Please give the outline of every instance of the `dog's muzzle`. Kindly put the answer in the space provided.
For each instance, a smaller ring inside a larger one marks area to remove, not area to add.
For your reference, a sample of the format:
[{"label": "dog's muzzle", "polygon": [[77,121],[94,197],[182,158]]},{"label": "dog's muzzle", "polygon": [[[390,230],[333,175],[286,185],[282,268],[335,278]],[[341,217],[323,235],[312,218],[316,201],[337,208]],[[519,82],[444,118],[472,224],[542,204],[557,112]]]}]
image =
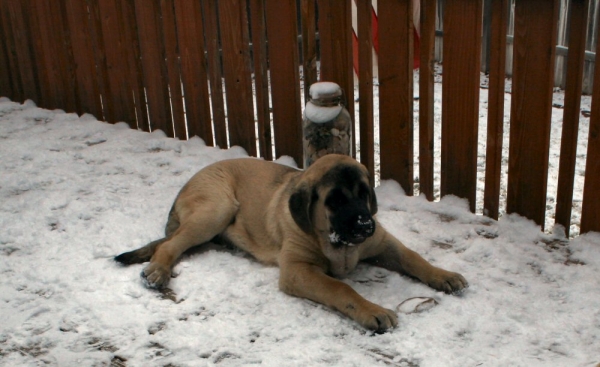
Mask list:
[{"label": "dog's muzzle", "polygon": [[331,229],[329,237],[330,242],[334,245],[345,245],[350,246],[357,245],[365,241],[369,237],[373,235],[376,227],[375,222],[371,217],[365,217],[360,215],[348,224],[344,231],[336,231],[335,229]]}]

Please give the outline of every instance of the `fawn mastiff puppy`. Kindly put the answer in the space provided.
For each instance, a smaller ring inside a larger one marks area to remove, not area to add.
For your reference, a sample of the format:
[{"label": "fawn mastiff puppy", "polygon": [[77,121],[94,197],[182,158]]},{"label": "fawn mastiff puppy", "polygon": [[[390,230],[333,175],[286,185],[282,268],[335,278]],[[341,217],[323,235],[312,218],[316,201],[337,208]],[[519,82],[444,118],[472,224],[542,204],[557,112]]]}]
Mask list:
[{"label": "fawn mastiff puppy", "polygon": [[382,332],[397,325],[396,313],[370,302],[362,297],[349,286],[335,277],[345,277],[362,260],[418,279],[436,290],[452,293],[468,286],[467,281],[459,274],[435,267],[383,229],[374,218],[377,208],[375,193],[370,186],[366,168],[350,157],[339,155],[327,155],[318,160],[306,170],[302,171],[275,163],[250,158],[220,161],[201,170],[182,188],[173,205],[168,218],[165,238],[152,242],[144,247],[115,257],[118,262],[129,264],[150,261],[142,273],[149,287],[158,288],[166,286],[171,276],[171,268],[184,251],[194,246],[213,241],[230,243],[248,252],[261,262],[280,266],[279,288],[286,293],[322,303],[348,316],[366,328]]}]

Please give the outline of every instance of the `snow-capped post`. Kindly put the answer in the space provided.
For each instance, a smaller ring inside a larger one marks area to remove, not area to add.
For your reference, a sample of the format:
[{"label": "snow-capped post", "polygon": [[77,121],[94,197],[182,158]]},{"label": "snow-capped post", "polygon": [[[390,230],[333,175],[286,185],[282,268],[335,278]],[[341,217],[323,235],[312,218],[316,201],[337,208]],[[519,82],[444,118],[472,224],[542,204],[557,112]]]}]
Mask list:
[{"label": "snow-capped post", "polygon": [[350,151],[352,135],[351,125],[352,121],[349,113],[345,107],[344,94],[342,90],[338,84],[331,82],[318,82],[311,85],[309,90],[310,98],[305,107],[303,119],[303,137],[304,159],[304,168],[307,168],[319,158],[327,154],[336,153],[341,154],[350,155]]}]

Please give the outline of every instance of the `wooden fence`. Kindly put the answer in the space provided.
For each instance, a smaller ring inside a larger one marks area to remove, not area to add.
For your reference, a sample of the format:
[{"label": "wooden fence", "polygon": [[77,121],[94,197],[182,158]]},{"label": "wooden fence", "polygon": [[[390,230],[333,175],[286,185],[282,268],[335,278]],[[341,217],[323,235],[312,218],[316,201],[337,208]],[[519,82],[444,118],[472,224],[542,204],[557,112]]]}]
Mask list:
[{"label": "wooden fence", "polygon": [[[43,108],[90,113],[109,122],[123,121],[140,130],[160,129],[175,137],[200,136],[208,145],[241,146],[251,155],[266,157],[288,155],[301,162],[302,82],[307,85],[319,79],[340,83],[350,101],[354,100],[351,5],[350,0],[70,0],[0,0],[0,94],[18,102],[30,98]],[[396,179],[410,196],[414,192],[414,141],[419,141],[419,191],[432,201],[434,190],[434,76],[433,65],[437,0],[421,0],[421,34],[418,121],[413,122],[413,40],[411,0],[379,0],[378,115],[374,112],[371,0],[357,0],[359,67],[358,71],[360,159],[372,173],[375,169],[375,124],[380,125],[380,177]],[[507,212],[522,214],[543,226],[545,217],[552,99],[559,0],[515,0],[514,46],[508,173]],[[443,12],[444,35],[443,52],[441,194],[467,198],[474,212],[476,190],[482,19],[482,0],[454,0],[445,2]],[[570,228],[575,162],[589,0],[572,0],[562,139],[556,221]],[[492,0],[484,213],[493,218],[498,217],[503,136],[506,40],[509,0]],[[581,226],[581,232],[600,231],[600,87],[593,94]],[[600,86],[600,68],[595,69],[595,86]],[[413,135],[415,122],[419,126],[417,140]],[[349,112],[354,116],[354,104],[348,103]]]}]

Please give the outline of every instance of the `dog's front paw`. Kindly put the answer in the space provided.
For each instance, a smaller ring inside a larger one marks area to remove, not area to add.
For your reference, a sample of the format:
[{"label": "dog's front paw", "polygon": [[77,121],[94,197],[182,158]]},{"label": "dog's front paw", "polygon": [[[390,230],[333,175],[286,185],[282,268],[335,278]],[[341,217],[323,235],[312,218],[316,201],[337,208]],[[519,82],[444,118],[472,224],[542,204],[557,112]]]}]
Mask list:
[{"label": "dog's front paw", "polygon": [[148,288],[161,289],[165,287],[168,283],[171,277],[171,273],[170,269],[156,263],[151,263],[141,272],[141,276],[144,283]]},{"label": "dog's front paw", "polygon": [[360,325],[370,330],[372,330],[378,333],[382,333],[397,326],[398,320],[396,313],[393,311],[373,304],[362,312],[358,313],[355,319]]},{"label": "dog's front paw", "polygon": [[460,292],[469,286],[469,285],[465,278],[460,274],[453,272],[448,271],[441,269],[437,269],[437,270],[426,283],[431,287],[437,290],[442,291],[449,294],[454,293]]}]

